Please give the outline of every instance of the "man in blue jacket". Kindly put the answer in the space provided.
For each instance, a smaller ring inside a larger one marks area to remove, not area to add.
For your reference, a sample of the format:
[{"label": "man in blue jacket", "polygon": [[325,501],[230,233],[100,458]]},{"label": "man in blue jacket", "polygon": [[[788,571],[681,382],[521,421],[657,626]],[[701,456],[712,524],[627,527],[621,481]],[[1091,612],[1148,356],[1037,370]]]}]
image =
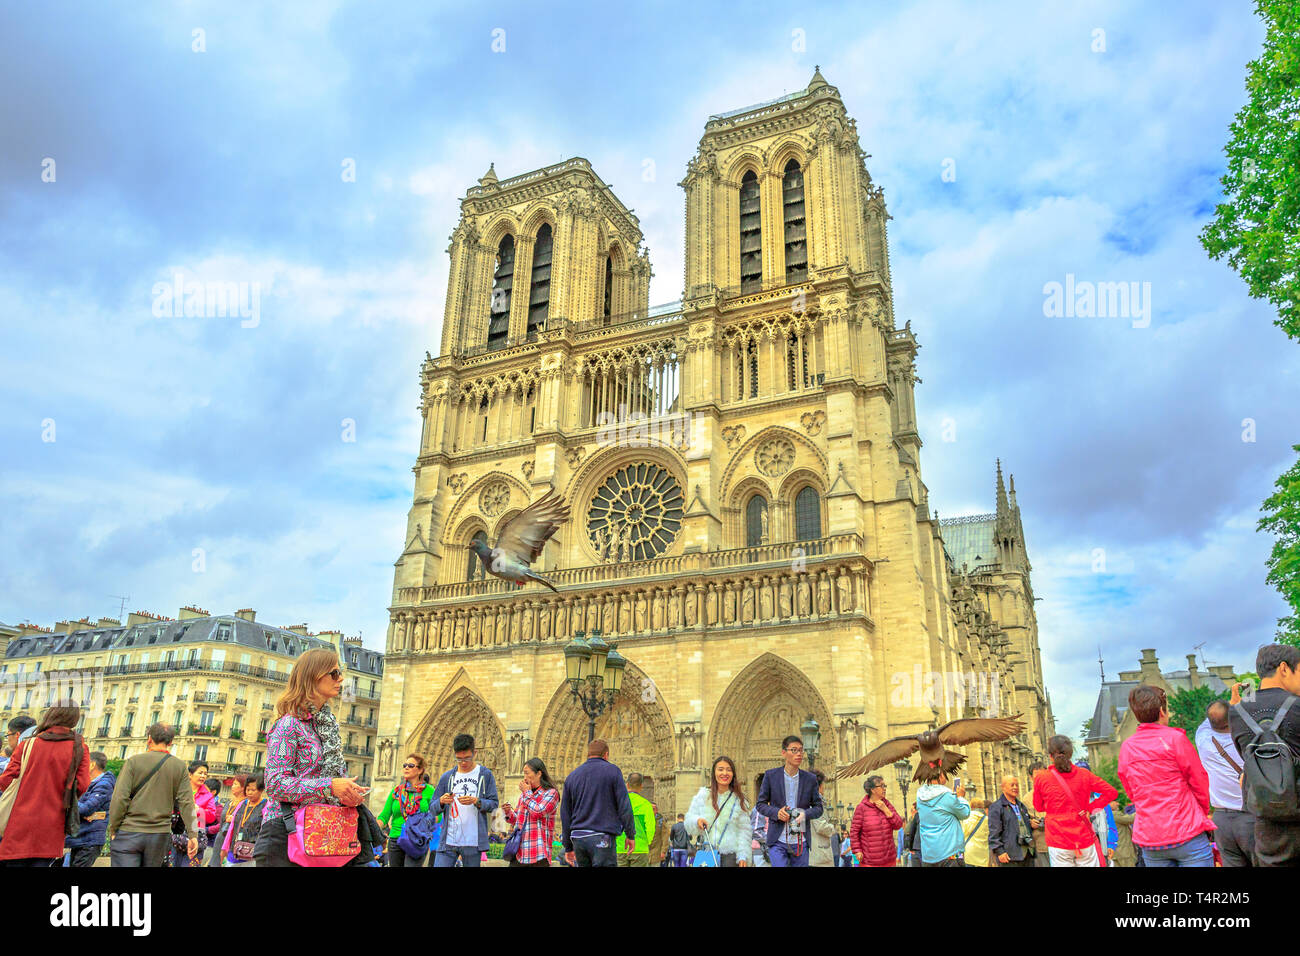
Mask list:
[{"label": "man in blue jacket", "polygon": [[91,867],[100,854],[104,843],[108,812],[116,781],[115,774],[106,771],[107,757],[103,752],[91,752],[89,756],[91,783],[78,801],[78,811],[81,819],[78,835],[65,837],[65,847],[70,849],[68,865],[72,867]]},{"label": "man in blue jacket", "polygon": [[475,740],[470,734],[458,734],[452,743],[457,765],[442,775],[435,790],[434,801],[441,816],[441,833],[433,863],[434,867],[454,867],[458,858],[463,867],[479,867],[482,853],[487,851],[490,814],[498,807],[498,793],[493,774],[489,769],[475,763]]},{"label": "man in blue jacket", "polygon": [[587,760],[567,776],[564,784],[560,810],[562,838],[566,861],[570,866],[589,867],[617,867],[616,838],[621,833],[626,837],[626,853],[635,851],[635,822],[628,792],[620,768],[608,760],[608,746],[605,740],[595,739],[589,743]]},{"label": "man in blue jacket", "polygon": [[808,822],[823,815],[824,809],[814,774],[800,769],[805,755],[801,737],[790,735],[782,743],[783,766],[768,770],[763,776],[755,806],[757,812],[773,821],[767,828],[767,842],[772,867],[796,866],[805,867],[809,865]]}]

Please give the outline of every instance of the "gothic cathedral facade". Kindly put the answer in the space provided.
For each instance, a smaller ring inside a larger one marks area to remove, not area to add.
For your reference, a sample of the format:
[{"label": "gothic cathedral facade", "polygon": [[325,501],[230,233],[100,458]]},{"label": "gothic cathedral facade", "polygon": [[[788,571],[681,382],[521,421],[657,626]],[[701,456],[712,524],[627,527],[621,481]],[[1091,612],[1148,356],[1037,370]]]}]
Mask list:
[{"label": "gothic cathedral facade", "polygon": [[[711,117],[685,177],[685,279],[681,302],[649,309],[650,266],[637,219],[581,157],[501,181],[492,169],[467,193],[449,250],[451,261],[439,355],[426,357],[420,375],[423,428],[404,549],[396,563],[375,770],[377,801],[409,752],[423,753],[436,773],[450,766],[452,736],[469,731],[505,794],[513,793],[526,758],[540,756],[557,782],[584,758],[589,722],[565,682],[564,646],[576,635],[600,632],[628,661],[622,689],[595,724],[620,768],[648,776],[661,813],[683,811],[717,754],[732,756],[748,789],[759,771],[779,762],[780,742],[812,717],[821,729],[816,767],[832,772],[890,737],[979,712],[1023,713],[1029,727],[1018,740],[969,746],[966,773],[991,799],[1001,772],[1024,773],[1052,733],[1019,510],[1000,490],[997,514],[953,523],[981,563],[958,562],[946,545],[923,484],[914,398],[916,338],[895,320],[886,232],[888,214],[838,92],[817,72],[807,89],[775,101]],[[553,487],[570,505],[570,515],[533,566],[558,588],[514,587],[485,574],[470,542],[494,543],[506,522]],[[830,802],[849,805],[861,798],[860,781],[827,785]]]}]

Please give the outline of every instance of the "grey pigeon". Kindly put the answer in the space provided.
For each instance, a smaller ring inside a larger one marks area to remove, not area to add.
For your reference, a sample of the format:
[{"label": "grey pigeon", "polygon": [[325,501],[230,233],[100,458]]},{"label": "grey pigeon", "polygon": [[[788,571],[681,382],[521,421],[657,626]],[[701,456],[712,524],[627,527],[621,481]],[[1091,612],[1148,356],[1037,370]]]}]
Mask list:
[{"label": "grey pigeon", "polygon": [[495,547],[490,547],[482,540],[471,541],[471,547],[478,556],[489,574],[522,587],[525,581],[534,580],[558,593],[557,589],[541,575],[531,570],[530,565],[540,554],[546,542],[570,516],[564,501],[552,488],[542,497],[528,506],[506,524],[502,530]]}]

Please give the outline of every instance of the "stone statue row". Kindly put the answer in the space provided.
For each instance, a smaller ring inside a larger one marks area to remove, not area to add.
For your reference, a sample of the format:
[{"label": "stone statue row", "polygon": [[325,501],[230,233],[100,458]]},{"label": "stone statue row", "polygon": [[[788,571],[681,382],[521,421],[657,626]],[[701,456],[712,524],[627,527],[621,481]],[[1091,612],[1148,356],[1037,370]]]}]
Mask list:
[{"label": "stone statue row", "polygon": [[569,596],[523,596],[426,611],[400,611],[393,615],[389,652],[442,650],[542,641],[568,641],[576,632],[598,630],[606,637],[740,624],[758,624],[823,618],[866,610],[866,570],[857,566],[806,571],[747,575],[718,582],[708,581]]}]

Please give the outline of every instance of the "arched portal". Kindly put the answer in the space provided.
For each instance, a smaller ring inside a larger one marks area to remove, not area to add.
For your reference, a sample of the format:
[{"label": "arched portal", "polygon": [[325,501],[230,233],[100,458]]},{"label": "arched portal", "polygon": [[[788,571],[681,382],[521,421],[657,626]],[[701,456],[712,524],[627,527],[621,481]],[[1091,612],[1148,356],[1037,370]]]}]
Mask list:
[{"label": "arched portal", "polygon": [[[629,662],[626,668],[623,685],[612,706],[596,719],[595,736],[609,742],[609,758],[626,775],[634,770],[654,779],[655,802],[661,815],[670,820],[674,812],[674,752],[671,715],[654,685],[639,668]],[[553,695],[544,713],[539,729],[536,750],[556,784],[585,760],[588,740],[588,718],[569,692],[568,684],[564,681]]]},{"label": "arched portal", "polygon": [[739,764],[738,771],[748,794],[758,773],[779,764],[782,738],[799,733],[802,724],[810,713],[820,726],[821,740],[816,766],[830,776],[836,768],[838,755],[836,738],[829,708],[811,681],[794,665],[772,653],[765,653],[745,667],[733,680],[718,702],[711,725],[710,746],[706,767],[720,754],[728,754]]},{"label": "arched portal", "polygon": [[456,734],[469,733],[475,738],[477,763],[490,769],[500,779],[506,772],[506,749],[500,724],[488,705],[466,682],[454,678],[448,688],[430,710],[415,732],[409,737],[407,751],[397,755],[401,759],[407,752],[416,751],[425,757],[427,771],[433,780],[454,764],[452,745]]}]

